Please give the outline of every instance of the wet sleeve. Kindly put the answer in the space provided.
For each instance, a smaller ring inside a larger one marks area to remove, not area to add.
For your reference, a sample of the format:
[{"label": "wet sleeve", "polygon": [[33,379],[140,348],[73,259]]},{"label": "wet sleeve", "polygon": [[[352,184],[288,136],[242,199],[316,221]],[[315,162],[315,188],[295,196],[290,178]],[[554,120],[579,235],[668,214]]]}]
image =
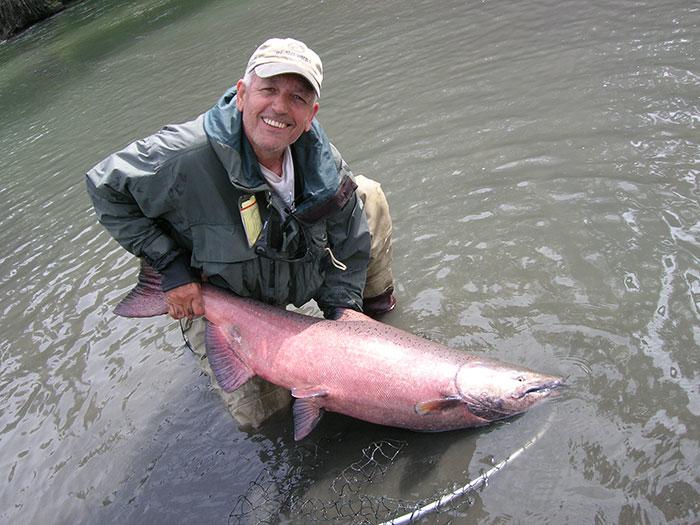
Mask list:
[{"label": "wet sleeve", "polygon": [[[343,208],[326,219],[328,241],[333,257],[329,255],[324,259],[326,278],[315,299],[326,318],[331,318],[337,308],[348,308],[362,312],[362,292],[364,288],[370,253],[370,234],[360,200],[354,192]],[[341,178],[352,175],[345,162],[340,159],[339,172]],[[333,258],[342,264],[334,264]],[[344,269],[337,266],[344,266]]]},{"label": "wet sleeve", "polygon": [[121,246],[134,255],[145,258],[147,262],[163,275],[163,286],[165,290],[196,280],[196,276],[187,263],[182,250],[176,243],[159,225],[157,218],[168,216],[173,206],[168,196],[173,183],[171,175],[157,171],[159,163],[150,146],[150,137],[131,144],[121,151],[111,155],[91,169],[86,175],[87,191],[91,199],[98,220]]}]

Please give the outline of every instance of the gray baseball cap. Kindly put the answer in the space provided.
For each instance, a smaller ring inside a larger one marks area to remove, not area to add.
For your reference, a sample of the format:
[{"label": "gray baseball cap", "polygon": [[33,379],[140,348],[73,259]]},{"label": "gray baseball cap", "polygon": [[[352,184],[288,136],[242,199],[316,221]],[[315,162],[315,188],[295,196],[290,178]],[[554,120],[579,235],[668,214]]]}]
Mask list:
[{"label": "gray baseball cap", "polygon": [[319,98],[323,76],[323,69],[320,57],[302,42],[291,38],[270,38],[258,47],[250,58],[246,70],[246,74],[254,70],[256,75],[262,78],[288,73],[299,74],[309,81]]}]

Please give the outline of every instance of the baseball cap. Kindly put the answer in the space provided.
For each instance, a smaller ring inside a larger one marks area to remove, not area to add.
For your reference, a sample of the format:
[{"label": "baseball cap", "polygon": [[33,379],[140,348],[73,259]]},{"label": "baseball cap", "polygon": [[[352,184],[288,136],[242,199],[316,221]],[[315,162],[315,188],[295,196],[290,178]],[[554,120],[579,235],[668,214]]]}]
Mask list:
[{"label": "baseball cap", "polygon": [[309,81],[319,98],[323,76],[322,62],[319,56],[302,42],[291,38],[270,38],[257,48],[251,57],[246,68],[246,74],[254,70],[257,76],[265,78],[286,73],[299,74]]}]

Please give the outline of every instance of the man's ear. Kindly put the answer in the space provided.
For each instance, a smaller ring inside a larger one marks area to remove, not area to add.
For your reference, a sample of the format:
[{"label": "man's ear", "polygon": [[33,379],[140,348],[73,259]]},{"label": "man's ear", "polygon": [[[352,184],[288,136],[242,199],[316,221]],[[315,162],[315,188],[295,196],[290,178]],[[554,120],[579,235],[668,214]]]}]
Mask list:
[{"label": "man's ear", "polygon": [[243,110],[246,86],[242,79],[237,82],[236,87],[237,92],[236,95],[236,106],[239,111]]},{"label": "man's ear", "polygon": [[315,102],[314,105],[311,116],[309,119],[305,128],[306,133],[307,132],[311,130],[313,120],[317,114],[319,110],[319,106],[320,107],[318,102]]}]

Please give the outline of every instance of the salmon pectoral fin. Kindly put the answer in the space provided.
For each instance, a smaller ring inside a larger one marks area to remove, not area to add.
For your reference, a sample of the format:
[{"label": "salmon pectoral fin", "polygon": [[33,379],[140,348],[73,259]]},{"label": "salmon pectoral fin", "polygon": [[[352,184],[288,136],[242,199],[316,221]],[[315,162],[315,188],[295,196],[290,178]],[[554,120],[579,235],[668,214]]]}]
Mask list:
[{"label": "salmon pectoral fin", "polygon": [[294,403],[293,409],[294,423],[294,437],[295,441],[299,441],[308,435],[313,430],[320,420],[323,414],[323,411],[318,401],[313,397],[309,398],[298,398]]},{"label": "salmon pectoral fin", "polygon": [[447,396],[442,398],[420,402],[415,404],[414,409],[418,415],[427,415],[433,413],[437,413],[454,408],[460,405],[464,404],[464,400],[459,396]]},{"label": "salmon pectoral fin", "polygon": [[251,378],[256,375],[238,356],[235,351],[235,341],[237,334],[227,334],[223,329],[208,322],[206,324],[206,342],[207,358],[216,378],[217,382],[222,389],[227,392],[232,392],[238,388]]}]

